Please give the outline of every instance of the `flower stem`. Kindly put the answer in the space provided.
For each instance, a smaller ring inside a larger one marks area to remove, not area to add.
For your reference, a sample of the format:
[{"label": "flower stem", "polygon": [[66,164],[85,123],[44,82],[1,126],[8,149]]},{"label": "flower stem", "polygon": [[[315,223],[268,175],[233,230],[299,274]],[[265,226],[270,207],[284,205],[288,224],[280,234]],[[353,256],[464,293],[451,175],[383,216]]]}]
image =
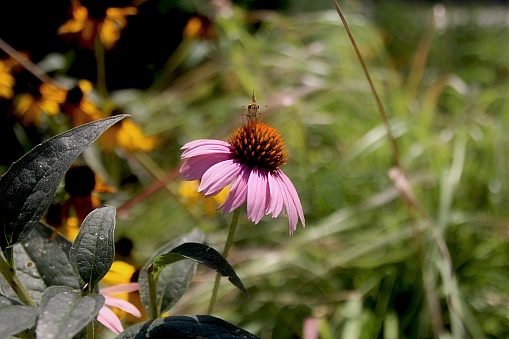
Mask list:
[{"label": "flower stem", "polygon": [[94,339],[94,320],[93,320],[89,322],[86,327],[87,339]]},{"label": "flower stem", "polygon": [[100,96],[103,101],[107,99],[108,95],[106,84],[105,61],[105,55],[104,46],[101,41],[99,35],[96,36],[94,48],[97,66],[97,88]]},{"label": "flower stem", "polygon": [[153,264],[152,264],[148,267],[147,271],[148,279],[149,295],[150,309],[150,313],[151,319],[157,319],[159,316],[159,308],[157,302],[157,280],[155,276],[154,278],[153,268]]},{"label": "flower stem", "polygon": [[[0,258],[0,272],[7,281],[22,303],[29,306],[37,306],[28,292],[28,291],[18,278],[16,274],[14,266],[9,264],[1,255]],[[7,250],[11,248],[4,249],[4,254]]]},{"label": "flower stem", "polygon": [[395,164],[398,168],[402,168],[398,147],[389,122],[388,116],[385,110],[377,91],[374,85],[369,72],[366,65],[352,32],[340,7],[336,0],[331,0],[343,24],[349,38],[356,53],[358,59],[362,67],[371,89],[373,95],[375,99],[379,113],[387,131],[388,140],[391,146],[392,151]]},{"label": "flower stem", "polygon": [[[240,210],[238,207],[233,213],[232,220],[229,227],[229,231],[226,243],[223,252],[223,258],[227,258],[230,249],[233,243],[236,230],[240,214]],[[213,310],[216,301],[221,275],[218,273],[216,277],[207,314],[211,314]]]}]

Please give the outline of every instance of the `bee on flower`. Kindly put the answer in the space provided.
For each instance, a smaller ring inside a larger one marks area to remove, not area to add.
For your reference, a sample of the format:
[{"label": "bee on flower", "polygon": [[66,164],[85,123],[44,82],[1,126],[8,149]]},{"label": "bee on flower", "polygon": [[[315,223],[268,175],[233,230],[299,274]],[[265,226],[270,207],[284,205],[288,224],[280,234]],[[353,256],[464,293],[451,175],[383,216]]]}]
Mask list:
[{"label": "bee on flower", "polygon": [[232,184],[230,191],[226,199],[217,209],[223,209],[223,213],[228,213],[240,207],[243,203],[247,201],[247,217],[256,224],[267,214],[272,214],[273,218],[277,217],[284,208],[289,220],[289,235],[293,234],[300,218],[303,228],[306,224],[301,203],[297,192],[293,184],[279,167],[286,163],[287,154],[281,134],[274,127],[259,121],[260,111],[253,91],[252,99],[247,109],[246,120],[240,128],[233,132],[228,141],[203,139],[190,142],[183,146],[184,151],[180,158],[186,160],[180,171],[183,180],[201,180],[198,191],[208,197],[218,194],[225,187]]}]

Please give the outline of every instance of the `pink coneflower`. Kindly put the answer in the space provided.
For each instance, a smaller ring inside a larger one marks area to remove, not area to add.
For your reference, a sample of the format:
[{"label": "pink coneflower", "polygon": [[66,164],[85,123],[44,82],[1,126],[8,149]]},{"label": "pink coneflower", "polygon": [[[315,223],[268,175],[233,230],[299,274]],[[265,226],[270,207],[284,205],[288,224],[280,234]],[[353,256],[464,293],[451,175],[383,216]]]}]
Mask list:
[{"label": "pink coneflower", "polygon": [[208,197],[216,195],[226,186],[234,182],[227,198],[217,209],[223,209],[223,213],[229,213],[237,208],[247,201],[247,217],[256,224],[267,214],[272,214],[273,218],[277,217],[284,207],[289,219],[289,235],[295,232],[299,217],[304,228],[305,221],[301,203],[297,192],[291,181],[281,170],[278,166],[285,164],[287,155],[281,134],[274,128],[258,120],[257,106],[253,93],[253,100],[248,107],[247,122],[230,136],[228,142],[203,139],[190,142],[184,145],[181,149],[186,149],[180,159],[187,159],[180,170],[183,180],[193,180],[202,179],[198,191]]},{"label": "pink coneflower", "polygon": [[134,305],[127,301],[122,299],[111,296],[111,294],[126,293],[137,291],[139,290],[139,283],[130,283],[126,284],[121,284],[100,289],[100,293],[105,297],[105,304],[99,312],[97,320],[110,330],[119,335],[124,330],[120,320],[118,317],[109,307],[114,307],[131,314],[138,318],[141,317],[141,313]]}]

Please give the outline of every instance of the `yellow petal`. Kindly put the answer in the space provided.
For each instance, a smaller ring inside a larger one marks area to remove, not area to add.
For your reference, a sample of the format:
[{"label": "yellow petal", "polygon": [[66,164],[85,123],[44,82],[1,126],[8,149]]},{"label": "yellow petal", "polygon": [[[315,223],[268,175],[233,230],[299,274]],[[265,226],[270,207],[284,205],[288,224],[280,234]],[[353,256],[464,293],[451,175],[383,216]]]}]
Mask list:
[{"label": "yellow petal", "polygon": [[59,113],[60,111],[59,105],[57,102],[50,100],[41,100],[39,104],[40,109],[49,115],[55,115]]},{"label": "yellow petal", "polygon": [[109,49],[112,48],[115,43],[120,37],[120,33],[118,28],[116,27],[114,22],[110,20],[105,20],[101,26],[100,27],[100,36],[101,40],[103,43],[105,48]]},{"label": "yellow petal", "polygon": [[59,34],[76,33],[82,30],[84,26],[84,22],[81,22],[71,19],[59,27],[57,32]]},{"label": "yellow petal", "polygon": [[91,82],[83,79],[78,81],[78,85],[81,90],[83,94],[87,94],[91,92],[93,87]]},{"label": "yellow petal", "polygon": [[41,85],[39,90],[42,96],[43,97],[49,100],[51,100],[60,104],[64,102],[65,100],[66,95],[66,91],[64,89],[53,86],[53,85],[45,83]]},{"label": "yellow petal", "polygon": [[103,283],[109,285],[115,285],[120,284],[129,283],[133,274],[137,270],[134,266],[122,261],[114,261],[109,271],[101,281]]},{"label": "yellow petal", "polygon": [[2,97],[6,99],[10,99],[12,98],[14,93],[12,89],[12,88],[5,86],[0,85],[0,97]]},{"label": "yellow petal", "polygon": [[29,109],[33,103],[34,101],[33,97],[29,94],[22,94],[18,96],[18,98],[16,106],[16,111],[20,114],[25,114]]},{"label": "yellow petal", "polygon": [[0,85],[8,87],[13,87],[14,83],[15,85],[15,80],[13,76],[10,74],[5,72],[1,73],[0,71]]}]

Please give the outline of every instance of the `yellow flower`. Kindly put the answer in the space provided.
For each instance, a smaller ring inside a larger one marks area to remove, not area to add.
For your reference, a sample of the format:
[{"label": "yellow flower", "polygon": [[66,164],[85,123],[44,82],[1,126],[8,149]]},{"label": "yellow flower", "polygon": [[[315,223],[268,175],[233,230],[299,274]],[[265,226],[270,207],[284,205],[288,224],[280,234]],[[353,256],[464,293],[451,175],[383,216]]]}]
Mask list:
[{"label": "yellow flower", "polygon": [[183,31],[183,38],[194,38],[211,39],[215,39],[216,35],[214,28],[211,22],[207,17],[203,16],[194,16],[189,19]]},{"label": "yellow flower", "polygon": [[19,96],[16,103],[16,111],[21,120],[24,125],[39,125],[41,121],[41,117],[43,113],[50,115],[55,115],[60,112],[59,105],[64,102],[66,93],[64,89],[48,84],[44,83],[39,87],[39,91],[34,93],[26,93]]},{"label": "yellow flower", "polygon": [[[130,283],[132,277],[136,270],[134,266],[125,262],[116,260],[112,264],[108,272],[101,281],[102,284],[109,286],[122,285]],[[131,293],[126,292],[120,293],[111,294],[113,297],[133,303],[135,305],[140,305],[139,294],[137,293]],[[114,309],[113,311],[119,318],[123,318],[127,315],[126,312],[119,309]]]},{"label": "yellow flower", "polygon": [[86,98],[85,95],[91,92],[92,88],[91,83],[85,80],[80,80],[77,85],[68,91],[63,104],[63,110],[69,117],[73,126],[79,126],[83,124],[101,119],[103,116],[95,104]]},{"label": "yellow flower", "polygon": [[80,222],[77,217],[69,217],[63,227],[59,228],[58,231],[60,234],[70,241],[74,241],[78,234],[80,229]]},{"label": "yellow flower", "polygon": [[5,61],[1,60],[0,61],[0,98],[11,99],[13,96],[13,89],[12,89],[15,83],[15,79],[14,78],[10,73],[10,68],[11,68]]},{"label": "yellow flower", "polygon": [[103,133],[99,140],[105,151],[111,152],[117,146],[128,152],[140,151],[145,152],[152,150],[157,144],[157,138],[143,134],[141,128],[131,119],[123,119],[123,120],[114,125]]},{"label": "yellow flower", "polygon": [[93,48],[97,33],[105,48],[109,49],[112,48],[120,37],[120,32],[127,24],[126,16],[137,14],[137,8],[133,7],[117,8],[108,8],[105,11],[94,7],[89,13],[89,8],[82,5],[76,0],[72,5],[72,18],[58,28],[58,34],[72,34],[76,35],[81,46],[87,48]]},{"label": "yellow flower", "polygon": [[[114,285],[123,284],[131,282],[131,278],[134,273],[137,269],[135,267],[125,262],[121,261],[114,261],[110,269],[101,281],[103,283],[107,285]],[[124,299],[127,300],[127,298]]]},{"label": "yellow flower", "polygon": [[203,207],[205,212],[208,216],[212,216],[216,213],[217,207],[223,203],[228,195],[230,190],[229,186],[225,187],[221,192],[214,196],[206,198],[202,194],[198,192],[198,188],[200,183],[198,179],[193,181],[181,181],[179,188],[179,195],[183,198],[186,207],[189,207],[203,201]]},{"label": "yellow flower", "polygon": [[99,192],[112,192],[114,189],[100,182],[93,171],[87,166],[74,166],[69,169],[65,177],[65,189],[69,195],[62,205],[60,213],[60,220],[63,221],[64,227],[58,230],[68,239],[74,240],[79,230],[80,225],[89,213],[102,204],[101,199],[94,193]]}]

